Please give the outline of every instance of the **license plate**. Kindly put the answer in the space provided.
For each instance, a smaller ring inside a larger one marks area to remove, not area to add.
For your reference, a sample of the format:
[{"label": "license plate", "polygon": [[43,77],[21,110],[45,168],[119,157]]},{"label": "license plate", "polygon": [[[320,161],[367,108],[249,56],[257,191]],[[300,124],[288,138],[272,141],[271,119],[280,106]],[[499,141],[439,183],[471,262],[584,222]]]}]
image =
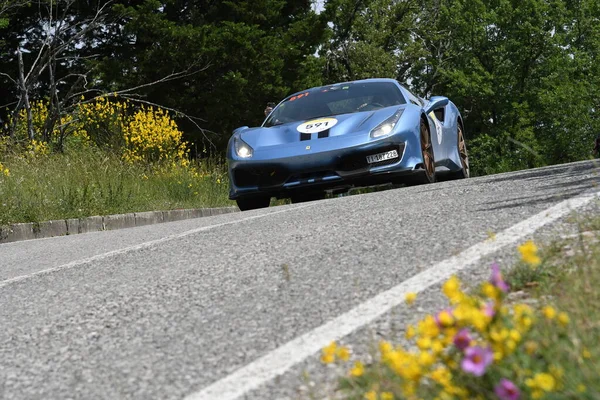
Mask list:
[{"label": "license plate", "polygon": [[394,150],[386,152],[368,156],[366,157],[367,163],[371,164],[380,162],[396,158],[398,158],[398,154],[397,150]]}]

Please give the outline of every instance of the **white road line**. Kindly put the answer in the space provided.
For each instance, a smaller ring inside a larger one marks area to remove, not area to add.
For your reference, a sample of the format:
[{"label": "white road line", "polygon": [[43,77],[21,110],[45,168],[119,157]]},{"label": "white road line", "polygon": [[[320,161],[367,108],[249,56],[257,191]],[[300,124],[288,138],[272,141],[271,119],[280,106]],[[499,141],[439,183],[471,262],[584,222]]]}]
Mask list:
[{"label": "white road line", "polygon": [[135,245],[112,251],[100,254],[87,258],[78,260],[55,267],[37,271],[33,273],[12,278],[0,281],[0,289],[12,284],[19,282],[38,276],[57,272],[63,270],[72,268],[84,265],[118,255],[138,250],[145,249],[160,244],[201,232],[253,220],[267,217],[300,209],[310,207],[317,203],[311,203],[309,204],[301,205],[267,213],[248,217],[232,221],[197,228],[173,235]]},{"label": "white road line", "polygon": [[188,395],[184,400],[232,400],[237,399],[284,373],[295,365],[316,353],[330,342],[339,340],[375,320],[395,307],[403,304],[406,293],[413,292],[420,292],[448,278],[452,275],[474,264],[484,257],[494,253],[509,245],[513,245],[534,233],[538,229],[566,215],[571,211],[586,205],[595,198],[600,198],[599,192],[564,201],[497,234],[494,241],[481,242],[452,257],[438,263],[398,285],[376,296],[323,325],[287,343],[222,379],[197,392]]}]

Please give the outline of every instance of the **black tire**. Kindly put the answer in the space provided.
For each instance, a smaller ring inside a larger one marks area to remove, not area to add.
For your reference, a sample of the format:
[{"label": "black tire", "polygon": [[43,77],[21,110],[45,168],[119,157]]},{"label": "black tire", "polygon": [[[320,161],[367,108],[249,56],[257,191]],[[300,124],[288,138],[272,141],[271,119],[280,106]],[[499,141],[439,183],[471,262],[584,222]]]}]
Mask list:
[{"label": "black tire", "polygon": [[291,201],[293,204],[321,200],[325,199],[327,193],[323,192],[310,192],[308,193],[296,194],[292,196],[291,197]]},{"label": "black tire", "polygon": [[464,136],[464,131],[460,123],[458,123],[457,142],[457,147],[462,166],[461,170],[451,173],[449,176],[450,179],[465,179],[470,177],[470,168],[467,148]]},{"label": "black tire", "polygon": [[270,203],[270,197],[266,196],[259,196],[257,197],[240,198],[236,200],[238,207],[241,211],[246,211],[256,209],[269,207]]},{"label": "black tire", "polygon": [[434,183],[436,181],[435,160],[433,150],[433,145],[431,139],[431,134],[427,123],[421,118],[420,125],[420,142],[423,161],[423,170],[414,173],[416,175],[409,180],[408,185],[422,184]]}]

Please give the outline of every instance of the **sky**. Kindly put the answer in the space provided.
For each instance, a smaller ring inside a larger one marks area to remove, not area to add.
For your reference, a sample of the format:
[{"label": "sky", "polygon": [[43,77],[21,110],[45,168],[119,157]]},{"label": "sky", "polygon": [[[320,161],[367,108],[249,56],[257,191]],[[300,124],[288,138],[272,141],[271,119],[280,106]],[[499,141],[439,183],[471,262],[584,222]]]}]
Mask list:
[{"label": "sky", "polygon": [[318,13],[322,12],[324,8],[324,6],[325,0],[315,0],[314,4],[315,10]]}]

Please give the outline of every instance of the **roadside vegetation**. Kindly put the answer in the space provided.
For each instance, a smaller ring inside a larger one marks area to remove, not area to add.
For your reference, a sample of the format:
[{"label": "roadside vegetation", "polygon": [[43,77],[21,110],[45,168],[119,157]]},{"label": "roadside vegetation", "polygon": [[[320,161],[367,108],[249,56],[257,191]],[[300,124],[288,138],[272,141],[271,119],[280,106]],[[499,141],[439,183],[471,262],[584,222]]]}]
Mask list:
[{"label": "roadside vegetation", "polygon": [[[232,204],[227,198],[228,190],[226,169],[221,161],[211,158],[195,161],[189,161],[187,146],[176,123],[166,111],[159,108],[137,106],[127,102],[100,97],[96,101],[80,105],[73,114],[68,114],[50,134],[47,141],[28,140],[26,122],[24,117],[16,124],[16,133],[13,138],[7,137],[0,139],[0,224],[19,222],[36,222],[47,220],[143,211],[223,206]],[[41,132],[48,106],[43,102],[36,102],[34,106],[33,130]]]},{"label": "roadside vegetation", "polygon": [[[600,397],[600,349],[597,345],[600,334],[600,293],[597,289],[600,284],[600,234],[591,231],[555,243],[540,251],[532,241],[518,247],[522,260],[503,277],[499,264],[491,265],[490,279],[476,288],[465,288],[456,276],[444,283],[442,290],[448,301],[448,307],[406,329],[406,346],[382,341],[376,354],[372,354],[369,362],[351,356],[349,349],[334,343],[322,350],[322,363],[339,365],[341,372],[336,398],[378,400],[407,399],[596,399]],[[406,302],[411,305],[418,301],[415,295],[407,295]]]}]

